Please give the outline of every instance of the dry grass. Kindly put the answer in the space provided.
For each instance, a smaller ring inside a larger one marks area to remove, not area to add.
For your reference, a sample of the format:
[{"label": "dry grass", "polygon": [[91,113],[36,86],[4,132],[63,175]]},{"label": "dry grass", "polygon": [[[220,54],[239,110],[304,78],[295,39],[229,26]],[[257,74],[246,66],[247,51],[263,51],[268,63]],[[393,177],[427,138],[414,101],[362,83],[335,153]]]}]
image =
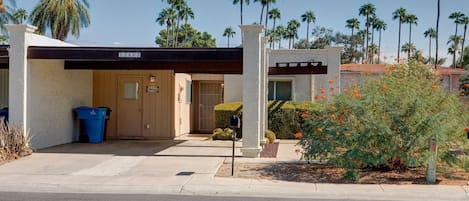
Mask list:
[{"label": "dry grass", "polygon": [[2,120],[0,123],[0,163],[3,159],[3,161],[13,160],[22,157],[30,155],[32,152],[31,148],[28,146],[29,140],[28,134],[23,132],[23,129],[15,125],[5,124]]}]

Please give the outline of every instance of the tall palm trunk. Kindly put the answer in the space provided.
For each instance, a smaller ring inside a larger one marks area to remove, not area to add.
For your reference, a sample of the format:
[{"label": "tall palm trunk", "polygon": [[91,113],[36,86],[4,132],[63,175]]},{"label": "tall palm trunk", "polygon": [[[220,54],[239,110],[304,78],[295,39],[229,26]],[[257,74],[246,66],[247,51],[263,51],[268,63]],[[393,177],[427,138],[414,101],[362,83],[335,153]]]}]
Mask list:
[{"label": "tall palm trunk", "polygon": [[243,1],[245,0],[240,0],[240,11],[241,25],[243,25]]},{"label": "tall palm trunk", "polygon": [[170,19],[167,20],[166,36],[166,47],[170,46],[169,45],[169,40],[170,34],[169,36],[170,23]]},{"label": "tall palm trunk", "polygon": [[227,36],[228,48],[230,47],[230,38],[231,37]]},{"label": "tall palm trunk", "polygon": [[291,49],[291,43],[292,37],[289,37],[289,49]]},{"label": "tall palm trunk", "polygon": [[260,18],[260,23],[258,24],[262,25],[262,21],[264,13],[265,5],[262,5],[261,13]]},{"label": "tall palm trunk", "polygon": [[399,27],[398,42],[398,49],[397,58],[397,62],[400,63],[400,50],[401,34],[401,26],[402,22],[403,21],[399,20]]},{"label": "tall palm trunk", "polygon": [[454,43],[453,46],[453,68],[457,68],[456,61],[457,47],[458,49],[456,42],[456,37],[455,40],[452,42]]},{"label": "tall palm trunk", "polygon": [[380,59],[381,45],[381,37],[382,31],[380,28],[379,33],[379,37],[378,52],[378,64],[380,64]]},{"label": "tall palm trunk", "polygon": [[180,14],[179,16],[180,11],[178,11],[177,22],[176,29],[176,33],[174,37],[173,47],[176,48],[178,45],[179,32],[180,26],[179,28],[180,20]]},{"label": "tall palm trunk", "polygon": [[187,28],[188,22],[188,18],[185,18],[184,29],[184,44],[187,40],[187,34],[188,36],[187,31],[188,31]]},{"label": "tall palm trunk", "polygon": [[429,37],[429,61],[431,58],[431,54],[432,56],[431,52],[432,42],[431,44],[432,38],[433,37]]},{"label": "tall palm trunk", "polygon": [[[271,2],[267,3],[265,17],[265,28],[268,29],[268,16],[270,3]],[[267,29],[265,32],[265,35],[267,35],[268,31]]]},{"label": "tall palm trunk", "polygon": [[411,44],[411,43],[412,39],[411,41],[412,27],[412,23],[410,23],[409,28],[409,44]]},{"label": "tall palm trunk", "polygon": [[352,58],[352,62],[353,62],[355,58],[354,59],[354,54],[356,47],[355,47],[354,32],[354,28],[352,27],[351,41],[352,45],[351,43],[352,55],[351,54]]},{"label": "tall palm trunk", "polygon": [[369,35],[369,16],[367,13],[366,18],[366,40],[365,55],[365,59],[368,59],[368,51]]},{"label": "tall palm trunk", "polygon": [[[372,34],[371,39],[372,37],[371,42],[372,46],[374,43],[374,29],[372,26]],[[374,53],[372,52],[371,60],[371,64],[374,64],[374,58],[373,60]]]},{"label": "tall palm trunk", "polygon": [[436,31],[436,47],[435,64],[434,66],[435,70],[437,69],[438,55],[439,44],[438,40],[439,36],[439,29],[440,13],[440,0],[438,0],[437,3],[437,14]]},{"label": "tall palm trunk", "polygon": [[467,24],[465,24],[464,28],[464,32],[461,48],[462,48],[461,51],[461,57],[460,61],[462,64],[464,55],[464,51],[465,45],[464,47],[466,36],[467,28]]},{"label": "tall palm trunk", "polygon": [[272,48],[274,49],[275,47],[275,34],[276,34],[275,32],[276,18],[273,18],[273,21],[272,32],[274,35],[272,36],[271,37],[272,40],[271,47]]},{"label": "tall palm trunk", "polygon": [[307,25],[307,31],[306,29],[307,35],[307,41],[309,44],[309,29],[310,23],[308,20]]}]

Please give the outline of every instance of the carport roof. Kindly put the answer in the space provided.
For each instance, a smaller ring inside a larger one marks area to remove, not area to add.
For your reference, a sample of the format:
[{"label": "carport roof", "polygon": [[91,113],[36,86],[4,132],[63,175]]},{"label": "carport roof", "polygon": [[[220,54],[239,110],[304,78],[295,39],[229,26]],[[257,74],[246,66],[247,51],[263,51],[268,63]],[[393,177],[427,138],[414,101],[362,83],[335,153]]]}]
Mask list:
[{"label": "carport roof", "polygon": [[58,59],[65,60],[65,69],[103,69],[107,70],[124,69],[172,69],[177,73],[209,73],[238,74],[242,74],[243,52],[243,48],[156,48],[102,47],[42,47],[32,46],[28,48],[28,59]]}]

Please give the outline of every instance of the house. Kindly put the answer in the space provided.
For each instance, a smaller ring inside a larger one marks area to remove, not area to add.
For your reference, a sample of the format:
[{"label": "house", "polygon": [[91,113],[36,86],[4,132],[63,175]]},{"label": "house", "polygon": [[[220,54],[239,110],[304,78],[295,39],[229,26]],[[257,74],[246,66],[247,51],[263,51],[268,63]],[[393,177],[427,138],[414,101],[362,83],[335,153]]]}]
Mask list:
[{"label": "house", "polygon": [[258,157],[266,125],[266,99],[312,100],[327,80],[338,78],[340,66],[340,48],[330,47],[323,50],[270,50],[266,48],[267,39],[262,37],[263,27],[255,25],[240,25],[244,37],[243,48],[208,48],[192,49],[180,48],[168,49],[160,48],[98,47],[78,46],[34,34],[35,27],[27,25],[5,25],[10,33],[10,47],[0,47],[0,91],[0,105],[9,107],[10,123],[19,125],[30,134],[32,148],[43,148],[76,141],[79,134],[78,121],[73,112],[74,108],[81,106],[107,106],[111,111],[106,135],[108,139],[170,139],[189,132],[209,132],[213,127],[213,106],[221,102],[244,101],[242,154],[247,157]]},{"label": "house", "polygon": [[[377,77],[381,75],[386,72],[387,64],[341,64],[341,76],[340,79],[342,92],[344,87],[348,87],[353,83],[360,84],[367,77]],[[460,91],[459,83],[459,79],[467,72],[462,69],[455,69],[441,66],[437,66],[437,72],[440,78],[441,85],[449,91],[459,93]],[[429,66],[429,68],[434,68],[433,66]]]}]

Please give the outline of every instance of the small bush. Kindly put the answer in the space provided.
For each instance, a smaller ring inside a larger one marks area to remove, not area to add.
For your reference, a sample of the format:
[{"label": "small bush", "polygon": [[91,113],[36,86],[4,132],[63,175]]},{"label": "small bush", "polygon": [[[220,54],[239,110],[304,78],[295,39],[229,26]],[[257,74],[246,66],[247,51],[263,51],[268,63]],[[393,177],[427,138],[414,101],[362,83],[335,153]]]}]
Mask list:
[{"label": "small bush", "polygon": [[215,140],[232,140],[233,136],[233,130],[229,128],[221,129],[222,128],[217,128],[213,130],[212,139]]},{"label": "small bush", "polygon": [[275,133],[270,130],[266,130],[265,133],[266,144],[274,143],[276,139],[276,137]]},{"label": "small bush", "polygon": [[32,152],[31,148],[28,146],[29,140],[27,136],[23,131],[24,130],[18,127],[19,126],[5,124],[3,121],[0,124],[0,160],[10,160],[15,159],[26,156],[31,154]]}]

